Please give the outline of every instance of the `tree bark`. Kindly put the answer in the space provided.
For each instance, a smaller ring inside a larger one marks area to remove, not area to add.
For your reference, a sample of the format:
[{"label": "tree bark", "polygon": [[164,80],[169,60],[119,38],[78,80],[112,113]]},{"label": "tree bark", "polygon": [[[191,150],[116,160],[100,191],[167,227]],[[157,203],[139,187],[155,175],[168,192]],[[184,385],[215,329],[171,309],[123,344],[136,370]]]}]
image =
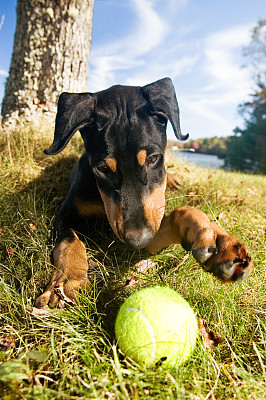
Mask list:
[{"label": "tree bark", "polygon": [[88,60],[91,44],[92,21],[94,0],[17,0],[17,21],[11,65],[5,88],[5,93],[2,105],[2,111],[3,121],[21,116],[30,117],[37,109],[54,112],[59,94],[63,91],[78,92],[87,91]]}]

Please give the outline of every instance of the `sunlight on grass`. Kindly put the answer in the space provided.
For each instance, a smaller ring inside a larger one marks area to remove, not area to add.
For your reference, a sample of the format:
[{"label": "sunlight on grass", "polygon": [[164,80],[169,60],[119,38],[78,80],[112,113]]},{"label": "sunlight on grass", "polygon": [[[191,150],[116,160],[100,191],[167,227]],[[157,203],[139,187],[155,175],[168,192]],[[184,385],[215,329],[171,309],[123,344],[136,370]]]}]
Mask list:
[{"label": "sunlight on grass", "polygon": [[[62,154],[53,157],[45,156],[42,151],[52,143],[52,126],[45,120],[42,125],[22,127],[14,132],[1,133],[0,144],[1,169],[0,174],[0,199],[1,203],[0,228],[1,245],[0,262],[0,303],[1,309],[0,332],[0,397],[4,399],[172,399],[222,399],[255,400],[265,398],[266,328],[265,320],[266,306],[265,215],[266,177],[206,169],[169,161],[171,171],[179,175],[182,187],[177,191],[167,191],[167,212],[178,206],[191,205],[207,213],[212,220],[218,218],[218,223],[231,234],[246,242],[254,262],[254,269],[247,282],[224,285],[202,270],[192,257],[179,246],[172,246],[151,257],[158,265],[146,273],[138,272],[134,265],[148,254],[144,251],[132,251],[124,247],[104,225],[96,225],[95,234],[87,241],[88,257],[97,262],[98,266],[88,272],[92,285],[90,290],[81,292],[78,306],[53,311],[47,316],[33,316],[31,312],[35,300],[47,283],[52,269],[50,254],[53,245],[52,227],[55,214],[63,200],[67,190],[69,173],[83,148],[79,135],[75,136]],[[226,339],[211,351],[207,351],[199,338],[194,354],[187,363],[177,370],[163,370],[159,366],[146,369],[123,357],[114,341],[114,323],[118,308],[126,297],[138,288],[156,284],[168,285],[179,292],[190,304],[198,317],[205,318],[213,331]],[[130,275],[135,275],[138,284],[122,289]]]}]

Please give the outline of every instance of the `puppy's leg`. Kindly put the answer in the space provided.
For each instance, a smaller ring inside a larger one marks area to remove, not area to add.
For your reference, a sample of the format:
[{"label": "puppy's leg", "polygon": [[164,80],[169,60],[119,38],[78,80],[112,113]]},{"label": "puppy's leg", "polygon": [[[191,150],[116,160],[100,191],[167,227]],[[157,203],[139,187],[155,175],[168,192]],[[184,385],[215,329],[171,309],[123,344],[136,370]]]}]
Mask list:
[{"label": "puppy's leg", "polygon": [[244,280],[249,276],[251,269],[250,263],[251,259],[248,254],[247,247],[236,239],[228,235],[221,227],[214,223],[210,222],[209,218],[202,212],[191,207],[181,207],[172,211],[172,213],[164,217],[160,228],[153,240],[148,246],[148,250],[153,252],[170,245],[177,243],[181,244],[186,250],[191,251],[194,257],[202,266],[207,271],[212,273],[224,282],[231,281]]},{"label": "puppy's leg", "polygon": [[43,307],[44,305],[48,305],[54,307],[59,303],[61,299],[74,303],[76,300],[76,293],[81,286],[84,286],[87,281],[87,274],[88,266],[85,245],[74,232],[70,232],[68,237],[57,243],[53,251],[53,261],[55,268],[50,282],[42,295],[37,298],[36,303],[36,307]]}]

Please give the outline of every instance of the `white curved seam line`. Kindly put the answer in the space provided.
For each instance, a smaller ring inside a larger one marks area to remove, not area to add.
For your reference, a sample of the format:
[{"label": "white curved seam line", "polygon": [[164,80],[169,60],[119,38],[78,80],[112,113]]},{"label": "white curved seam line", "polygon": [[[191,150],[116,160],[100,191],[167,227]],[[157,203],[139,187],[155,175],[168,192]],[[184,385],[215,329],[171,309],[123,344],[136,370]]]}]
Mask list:
[{"label": "white curved seam line", "polygon": [[125,310],[131,311],[135,311],[141,314],[141,315],[144,319],[147,322],[151,337],[152,344],[153,348],[152,353],[152,364],[155,360],[156,352],[156,339],[154,330],[150,322],[150,321],[145,315],[142,311],[137,308],[133,307],[126,307]]}]

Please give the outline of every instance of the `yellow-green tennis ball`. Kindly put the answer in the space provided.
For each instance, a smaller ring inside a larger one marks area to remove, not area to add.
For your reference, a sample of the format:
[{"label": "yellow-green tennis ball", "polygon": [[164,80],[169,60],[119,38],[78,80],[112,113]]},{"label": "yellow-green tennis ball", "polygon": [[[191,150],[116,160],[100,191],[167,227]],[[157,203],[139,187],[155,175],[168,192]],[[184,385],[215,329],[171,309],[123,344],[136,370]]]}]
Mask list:
[{"label": "yellow-green tennis ball", "polygon": [[117,316],[115,326],[115,332],[118,345],[125,356],[129,357],[141,365],[150,366],[155,363],[161,361],[163,365],[177,367],[184,363],[190,356],[195,346],[196,340],[198,333],[198,326],[195,314],[185,299],[180,295],[170,288],[156,286],[142,289],[130,295],[122,305]]}]

